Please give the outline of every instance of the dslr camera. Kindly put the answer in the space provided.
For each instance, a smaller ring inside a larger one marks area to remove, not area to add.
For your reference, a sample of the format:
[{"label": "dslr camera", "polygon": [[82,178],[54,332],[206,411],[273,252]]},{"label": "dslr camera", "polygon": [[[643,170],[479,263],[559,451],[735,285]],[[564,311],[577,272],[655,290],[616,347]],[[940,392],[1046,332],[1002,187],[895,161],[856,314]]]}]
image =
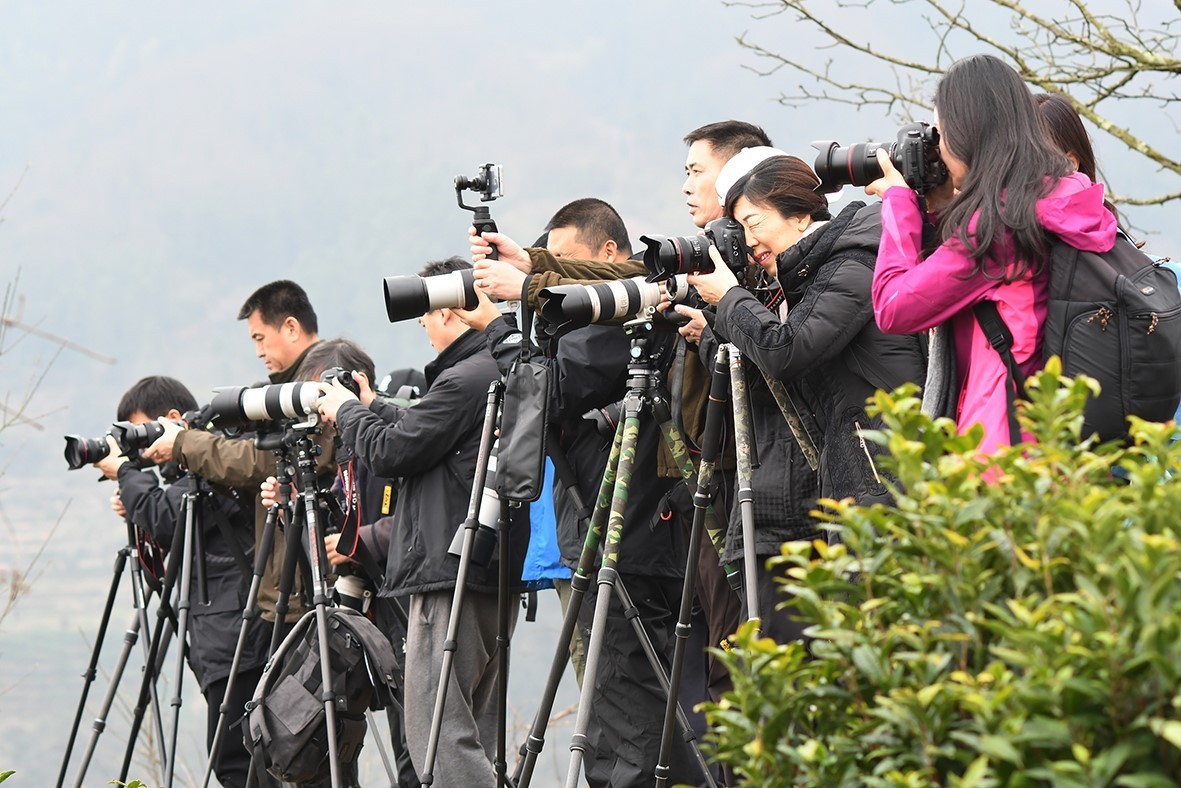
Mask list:
[{"label": "dslr camera", "polygon": [[879,148],[886,150],[894,167],[902,174],[909,187],[922,194],[944,183],[948,177],[948,172],[939,154],[939,134],[937,128],[923,122],[906,124],[898,132],[896,141],[892,143],[861,143],[841,148],[836,141],[825,140],[812,143],[819,152],[814,169],[821,182],[816,191],[824,193],[839,191],[845,185],[864,186],[884,175],[875,156]]},{"label": "dslr camera", "polygon": [[648,282],[668,281],[678,275],[696,273],[708,273],[716,269],[707,247],[712,243],[719,251],[727,267],[735,273],[742,283],[749,264],[750,249],[745,242],[745,232],[740,223],[729,217],[723,217],[707,223],[704,236],[671,237],[659,236],[640,236],[647,247],[644,252],[644,263],[649,272]]},{"label": "dslr camera", "polygon": [[351,373],[340,366],[327,369],[322,372],[320,378],[320,383],[329,384],[338,381],[348,390],[356,396],[360,397],[360,389],[359,385],[353,378]]}]

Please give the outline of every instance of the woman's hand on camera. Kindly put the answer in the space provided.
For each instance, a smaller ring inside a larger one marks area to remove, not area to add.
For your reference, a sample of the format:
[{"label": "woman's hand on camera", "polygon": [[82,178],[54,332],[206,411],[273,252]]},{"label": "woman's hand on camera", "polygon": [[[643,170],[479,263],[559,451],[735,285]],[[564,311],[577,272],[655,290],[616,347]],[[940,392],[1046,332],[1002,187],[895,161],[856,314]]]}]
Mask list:
[{"label": "woman's hand on camera", "polygon": [[141,452],[145,459],[158,464],[163,464],[173,460],[173,449],[176,437],[185,427],[166,417],[162,417],[157,420],[163,427],[163,435]]},{"label": "woman's hand on camera", "polygon": [[[455,308],[451,310],[461,322],[479,331],[484,331],[488,325],[501,315],[500,311],[483,290],[477,290],[478,304],[474,310],[464,310]],[[518,287],[516,299],[520,294],[520,288]]]},{"label": "woman's hand on camera", "polygon": [[884,148],[878,148],[876,152],[877,161],[884,175],[870,183],[864,188],[867,194],[881,197],[889,187],[896,186],[909,187],[902,175],[894,166],[888,154]]},{"label": "woman's hand on camera", "polygon": [[735,275],[726,265],[719,252],[714,246],[710,245],[709,250],[710,257],[714,264],[714,272],[690,274],[688,278],[688,284],[696,288],[701,298],[711,305],[716,305],[729,290],[739,286]]},{"label": "woman's hand on camera", "polygon": [[112,436],[108,434],[105,437],[109,450],[108,455],[98,462],[94,463],[95,467],[99,469],[107,479],[113,480],[117,480],[119,467],[127,461],[127,457],[122,455],[122,451],[118,444]]},{"label": "woman's hand on camera", "polygon": [[317,408],[321,416],[330,423],[335,424],[338,410],[341,405],[348,401],[358,400],[359,398],[338,380],[333,380],[331,384],[320,383],[321,396],[317,403]]},{"label": "woman's hand on camera", "polygon": [[503,260],[486,260],[476,263],[474,273],[475,284],[477,292],[495,298],[506,300],[517,300],[521,298],[523,284],[527,275]]},{"label": "woman's hand on camera", "polygon": [[477,264],[488,258],[494,245],[501,260],[524,274],[532,273],[532,264],[529,256],[520,245],[507,236],[499,233],[489,232],[477,234],[474,227],[469,227],[469,232],[473,264]]}]

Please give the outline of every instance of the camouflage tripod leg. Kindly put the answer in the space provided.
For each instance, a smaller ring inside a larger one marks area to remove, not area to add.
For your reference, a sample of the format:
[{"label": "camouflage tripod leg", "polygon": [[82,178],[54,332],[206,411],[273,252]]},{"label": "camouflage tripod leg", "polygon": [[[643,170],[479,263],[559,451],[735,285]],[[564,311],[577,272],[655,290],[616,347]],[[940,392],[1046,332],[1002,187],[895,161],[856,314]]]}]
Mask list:
[{"label": "camouflage tripod leg", "polygon": [[[513,780],[519,788],[526,788],[530,785],[537,758],[544,746],[544,737],[559,685],[569,659],[569,647],[588,586],[604,528],[608,518],[623,439],[624,421],[619,420],[594,509],[591,515],[578,566],[571,579],[571,593],[545,689]],[[560,477],[572,472],[565,457],[555,459],[555,467]],[[566,465],[564,472],[560,464]],[[578,491],[576,485],[571,492]]]},{"label": "camouflage tripod leg", "polygon": [[745,377],[742,366],[742,355],[736,347],[730,346],[729,351],[730,380],[734,414],[737,463],[737,492],[742,530],[747,616],[748,620],[759,619],[756,546],[754,522],[752,477],[753,435],[751,423],[750,406]]}]

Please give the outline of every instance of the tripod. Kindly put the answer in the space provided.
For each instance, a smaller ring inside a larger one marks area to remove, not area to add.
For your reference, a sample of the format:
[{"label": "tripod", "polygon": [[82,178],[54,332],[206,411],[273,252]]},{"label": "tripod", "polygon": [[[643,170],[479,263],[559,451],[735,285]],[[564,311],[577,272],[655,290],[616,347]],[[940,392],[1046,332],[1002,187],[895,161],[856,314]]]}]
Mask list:
[{"label": "tripod", "polygon": [[[127,523],[128,543],[118,551],[112,575],[112,579],[95,642],[87,668],[83,675],[84,683],[56,785],[59,788],[64,784],[70,758],[80,725],[89,691],[95,679],[98,660],[109,623],[118,589],[127,561],[131,559],[131,584],[134,610],[131,622],[124,634],[124,644],[98,715],[93,723],[92,734],[80,767],[77,784],[81,785],[95,750],[99,737],[105,729],[107,716],[112,705],[130,654],[139,638],[139,633],[148,631],[146,602],[150,592],[145,590],[134,525]],[[162,725],[157,695],[153,684],[152,699],[157,724]],[[150,657],[151,649],[145,638],[142,642],[146,660]],[[164,758],[162,726],[159,732],[158,743]]]},{"label": "tripod", "polygon": [[[495,466],[496,433],[505,388],[502,380],[490,383],[467,515],[457,536],[462,535],[456,581],[445,638],[442,663],[423,768],[419,776],[423,786],[432,785],[442,723],[453,666],[467,577],[477,547],[476,542],[479,532],[490,529],[494,496],[487,488],[489,473]],[[508,667],[509,653],[509,501],[497,498],[499,559],[497,652],[499,661],[497,703],[497,748],[495,765],[498,786],[508,785],[506,760]]]},{"label": "tripod", "polygon": [[[712,371],[710,395],[706,413],[698,484],[694,497],[694,514],[690,537],[690,554],[694,555],[699,546],[709,503],[712,499],[715,466],[720,453],[723,411],[728,402],[732,404],[737,458],[737,486],[744,550],[745,598],[748,620],[758,619],[759,611],[751,470],[757,465],[746,382],[742,368],[742,357],[737,348],[729,344],[720,344],[717,351]],[[696,564],[690,561],[680,604],[670,683],[670,700],[666,708],[655,785],[664,786],[668,784],[675,707],[672,701],[679,690],[690,627],[693,588],[696,583]]]},{"label": "tripod", "polygon": [[[598,589],[577,719],[570,747],[572,755],[566,783],[567,788],[576,788],[589,741],[587,735],[600,655],[602,651],[611,596],[616,593],[625,608],[663,691],[669,693],[669,703],[676,704],[676,696],[669,685],[667,675],[638,618],[616,569],[642,413],[647,407],[659,423],[662,434],[692,491],[697,485],[697,475],[673,421],[659,371],[649,350],[652,329],[651,310],[647,314],[625,324],[625,331],[631,340],[628,391],[623,401],[623,417],[618,425],[577,571],[572,581],[572,595],[567,617],[581,605],[581,596],[589,584],[589,577],[599,540],[606,525],[602,564],[598,574]],[[522,785],[526,784],[541,746],[544,723],[540,710],[528,742]],[[693,742],[695,737],[683,713],[677,708],[685,743],[689,745],[709,785],[715,784],[703,757]],[[715,525],[709,536],[719,546],[725,537]],[[693,567],[697,559],[695,552],[686,557]],[[556,656],[554,666],[559,676],[565,665],[558,665]]]}]

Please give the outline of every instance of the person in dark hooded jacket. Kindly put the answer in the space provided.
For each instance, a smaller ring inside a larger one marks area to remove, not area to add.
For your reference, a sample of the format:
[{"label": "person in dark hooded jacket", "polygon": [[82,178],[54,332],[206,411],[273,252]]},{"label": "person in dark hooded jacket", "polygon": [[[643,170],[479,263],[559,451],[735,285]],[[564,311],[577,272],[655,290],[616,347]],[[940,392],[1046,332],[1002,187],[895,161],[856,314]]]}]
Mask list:
[{"label": "person in dark hooded jacket", "polygon": [[[739,285],[733,273],[718,259],[714,271],[689,277],[704,299],[718,308],[710,329],[720,340],[732,342],[757,369],[785,383],[819,452],[819,496],[836,499],[851,498],[863,505],[891,500],[877,457],[883,448],[863,438],[863,432],[880,428],[880,421],[865,414],[866,400],[878,389],[890,390],[907,381],[922,384],[926,371],[921,339],[915,335],[886,335],[874,322],[870,291],[881,227],[879,206],[853,202],[832,218],[826,197],[814,191],[819,181],[807,164],[793,156],[774,156],[756,166],[731,187],[726,198],[726,213],[741,223],[756,263],[776,279],[780,290],[765,302]],[[761,450],[765,439],[756,436]]]}]

